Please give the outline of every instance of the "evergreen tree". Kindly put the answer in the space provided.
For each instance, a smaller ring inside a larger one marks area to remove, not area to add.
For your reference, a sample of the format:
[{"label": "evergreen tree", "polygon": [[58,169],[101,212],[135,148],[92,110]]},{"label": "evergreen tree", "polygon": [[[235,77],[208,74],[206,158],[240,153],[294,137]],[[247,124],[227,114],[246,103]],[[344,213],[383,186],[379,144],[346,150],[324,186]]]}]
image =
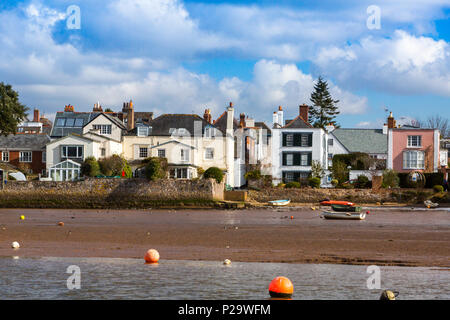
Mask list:
[{"label": "evergreen tree", "polygon": [[12,86],[4,83],[0,81],[0,134],[5,136],[9,134],[16,134],[18,124],[22,122],[25,119],[28,108],[19,102],[18,93],[12,89]]},{"label": "evergreen tree", "polygon": [[310,110],[309,115],[309,121],[314,127],[323,128],[327,125],[331,123],[337,127],[338,126],[335,121],[336,116],[340,113],[336,105],[340,100],[333,100],[329,92],[328,87],[328,83],[320,76],[317,82],[314,87],[314,91],[311,95],[310,100],[313,104]]}]

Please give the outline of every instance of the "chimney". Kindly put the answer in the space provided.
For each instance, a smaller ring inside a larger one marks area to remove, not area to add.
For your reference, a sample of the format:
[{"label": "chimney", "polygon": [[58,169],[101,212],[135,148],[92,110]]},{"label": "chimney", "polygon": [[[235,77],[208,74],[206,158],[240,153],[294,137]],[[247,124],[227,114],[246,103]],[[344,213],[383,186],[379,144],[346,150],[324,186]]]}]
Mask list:
[{"label": "chimney", "polygon": [[392,129],[395,128],[396,122],[393,116],[392,112],[390,112],[390,114],[388,118],[388,129]]},{"label": "chimney", "polygon": [[33,122],[39,122],[40,120],[39,111],[38,109],[34,109],[34,113]]},{"label": "chimney", "polygon": [[203,116],[204,120],[208,122],[208,123],[212,123],[212,119],[210,111],[210,109],[205,109],[205,112]]},{"label": "chimney", "polygon": [[[234,119],[234,108],[232,103],[231,101],[228,108],[227,106],[227,127],[226,125],[227,134],[231,134],[232,136],[233,132],[234,126],[233,127]],[[227,131],[230,130],[232,131]]]},{"label": "chimney", "polygon": [[283,126],[284,126],[284,113],[281,105],[280,107],[279,105],[278,110],[278,120],[280,125]]},{"label": "chimney", "polygon": [[132,100],[131,99],[128,105],[127,103],[128,108],[127,109],[127,129],[129,130],[133,130],[135,126],[134,125],[134,112]]},{"label": "chimney", "polygon": [[325,127],[326,131],[329,133],[333,132],[335,130],[335,126],[331,123],[330,123],[326,126]]},{"label": "chimney", "polygon": [[245,115],[246,114],[242,113],[240,115],[240,124],[239,122],[240,127],[245,127]]},{"label": "chimney", "polygon": [[299,114],[302,119],[306,122],[309,123],[309,106],[305,104],[303,104],[299,106]]},{"label": "chimney", "polygon": [[275,110],[273,113],[273,126],[276,126],[274,125],[279,124],[278,119],[278,114]]},{"label": "chimney", "polygon": [[64,111],[65,112],[74,112],[74,108],[73,106],[69,104],[70,105],[66,105]]},{"label": "chimney", "polygon": [[99,103],[99,102],[95,104],[94,105],[93,112],[103,112],[102,108]]}]

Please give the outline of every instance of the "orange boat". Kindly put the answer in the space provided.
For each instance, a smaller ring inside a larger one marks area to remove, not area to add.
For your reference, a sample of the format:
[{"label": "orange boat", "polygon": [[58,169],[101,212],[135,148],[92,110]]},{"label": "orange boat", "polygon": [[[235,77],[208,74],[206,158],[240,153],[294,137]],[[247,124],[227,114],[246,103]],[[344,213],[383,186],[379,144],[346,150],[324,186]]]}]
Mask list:
[{"label": "orange boat", "polygon": [[325,200],[319,203],[324,206],[339,205],[350,206],[354,206],[355,204],[351,202],[345,201],[329,200]]}]

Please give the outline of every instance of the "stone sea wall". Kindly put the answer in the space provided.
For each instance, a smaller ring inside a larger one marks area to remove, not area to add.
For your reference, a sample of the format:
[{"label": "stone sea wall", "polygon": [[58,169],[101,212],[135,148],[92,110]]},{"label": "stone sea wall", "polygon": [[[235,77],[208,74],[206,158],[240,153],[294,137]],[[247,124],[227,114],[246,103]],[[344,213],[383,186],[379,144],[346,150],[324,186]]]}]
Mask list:
[{"label": "stone sea wall", "polygon": [[215,201],[223,200],[224,183],[218,184],[213,179],[205,180],[161,180],[152,182],[144,179],[99,179],[91,178],[83,181],[65,182],[39,181],[9,181],[0,192],[0,207],[9,207],[68,208],[142,208],[160,206],[212,206]]}]

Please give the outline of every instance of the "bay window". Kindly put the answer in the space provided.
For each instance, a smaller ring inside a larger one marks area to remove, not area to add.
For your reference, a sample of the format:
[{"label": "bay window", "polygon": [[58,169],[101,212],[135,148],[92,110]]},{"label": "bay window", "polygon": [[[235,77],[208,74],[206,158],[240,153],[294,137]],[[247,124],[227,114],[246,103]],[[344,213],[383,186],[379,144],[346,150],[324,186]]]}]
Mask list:
[{"label": "bay window", "polygon": [[422,151],[405,151],[403,154],[403,169],[424,169],[425,167],[425,153]]}]

